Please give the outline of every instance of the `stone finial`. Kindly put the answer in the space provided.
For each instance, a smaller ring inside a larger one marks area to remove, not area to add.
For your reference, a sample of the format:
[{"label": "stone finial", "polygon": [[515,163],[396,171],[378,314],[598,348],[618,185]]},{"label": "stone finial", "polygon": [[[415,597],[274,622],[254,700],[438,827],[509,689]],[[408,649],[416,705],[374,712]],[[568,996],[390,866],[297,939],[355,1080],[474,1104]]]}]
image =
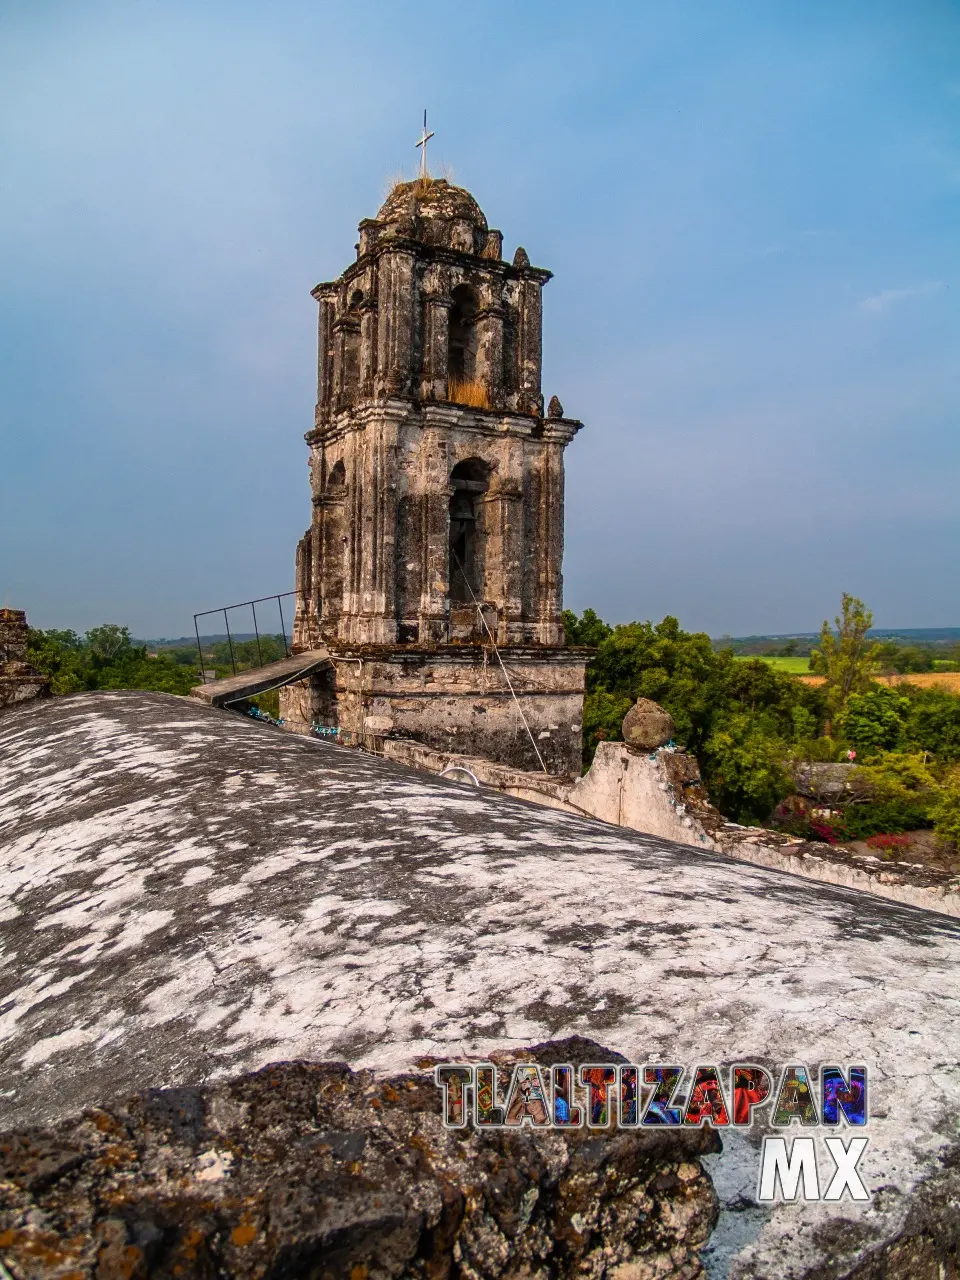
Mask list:
[{"label": "stone finial", "polygon": [[675,727],[671,716],[658,704],[648,698],[640,698],[628,712],[622,724],[622,733],[624,742],[638,750],[649,751],[655,750],[669,741],[675,733]]},{"label": "stone finial", "polygon": [[563,417],[564,413],[562,404],[557,396],[553,395],[550,400],[548,405],[547,416],[552,419],[559,419]]},{"label": "stone finial", "polygon": [[513,266],[517,268],[525,268],[530,266],[530,260],[524,248],[520,245],[516,250],[513,260]]}]

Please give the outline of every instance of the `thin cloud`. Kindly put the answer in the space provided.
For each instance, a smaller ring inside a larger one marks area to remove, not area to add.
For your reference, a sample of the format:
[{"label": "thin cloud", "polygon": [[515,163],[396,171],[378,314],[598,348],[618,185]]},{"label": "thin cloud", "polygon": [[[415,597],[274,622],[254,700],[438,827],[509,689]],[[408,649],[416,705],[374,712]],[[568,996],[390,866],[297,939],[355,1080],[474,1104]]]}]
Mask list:
[{"label": "thin cloud", "polygon": [[878,294],[863,299],[858,305],[861,311],[868,314],[878,314],[903,301],[913,297],[925,296],[938,292],[944,287],[943,282],[937,281],[913,287],[906,288],[885,290]]}]

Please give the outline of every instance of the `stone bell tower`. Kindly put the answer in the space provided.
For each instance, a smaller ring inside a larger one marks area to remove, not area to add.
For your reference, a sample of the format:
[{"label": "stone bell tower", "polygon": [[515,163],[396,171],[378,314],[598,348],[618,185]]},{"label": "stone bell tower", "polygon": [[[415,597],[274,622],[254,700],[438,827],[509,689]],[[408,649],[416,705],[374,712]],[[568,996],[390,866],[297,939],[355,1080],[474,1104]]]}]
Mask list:
[{"label": "stone bell tower", "polygon": [[309,434],[313,519],[297,550],[296,648],[327,647],[336,668],[283,693],[287,722],[328,724],[346,735],[405,736],[448,750],[556,772],[579,772],[585,653],[564,648],[562,619],[563,451],[583,424],[565,417],[556,396],[544,415],[541,381],[541,292],[552,273],[532,266],[521,247],[510,264],[502,259],[502,241],[468,191],[429,177],[396,185],[376,217],[360,222],[356,259],[338,279],[312,290],[319,305],[318,399],[314,429]]}]

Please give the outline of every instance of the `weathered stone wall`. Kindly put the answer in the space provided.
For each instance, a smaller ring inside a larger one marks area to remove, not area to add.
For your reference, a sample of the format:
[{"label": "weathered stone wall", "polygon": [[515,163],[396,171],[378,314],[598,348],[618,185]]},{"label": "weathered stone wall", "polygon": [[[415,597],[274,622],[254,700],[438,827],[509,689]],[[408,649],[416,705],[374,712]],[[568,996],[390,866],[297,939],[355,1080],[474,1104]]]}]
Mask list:
[{"label": "weathered stone wall", "polygon": [[[456,405],[415,405],[393,402],[359,408],[313,444],[313,522],[297,553],[297,586],[301,601],[294,639],[304,648],[324,643],[442,643],[458,640],[451,614],[450,506],[457,482],[450,475],[459,464],[471,464],[486,475],[475,498],[475,595],[488,612],[488,626],[499,644],[562,645],[563,451],[580,425],[554,418],[538,425],[528,417],[497,415]],[[474,608],[471,629],[479,630]]]},{"label": "weathered stone wall", "polygon": [[27,619],[24,611],[5,608],[0,610],[0,710],[49,694],[51,682],[26,661],[27,647]]},{"label": "weathered stone wall", "polygon": [[498,660],[490,647],[463,645],[427,650],[399,646],[344,649],[332,655],[335,669],[281,690],[281,711],[287,727],[305,733],[313,722],[338,729],[352,743],[368,738],[402,737],[444,752],[463,750],[520,770],[540,770],[540,765],[518,709],[518,702],[544,762],[552,774],[578,775],[582,751],[582,705],[586,657],[578,651],[510,648],[500,651],[516,696],[511,693]]},{"label": "weathered stone wall", "polygon": [[829,885],[845,886],[892,900],[960,918],[960,877],[924,864],[903,860],[885,861],[875,856],[858,854],[820,842],[809,841],[762,828],[723,823],[713,834],[714,847],[742,861]]}]

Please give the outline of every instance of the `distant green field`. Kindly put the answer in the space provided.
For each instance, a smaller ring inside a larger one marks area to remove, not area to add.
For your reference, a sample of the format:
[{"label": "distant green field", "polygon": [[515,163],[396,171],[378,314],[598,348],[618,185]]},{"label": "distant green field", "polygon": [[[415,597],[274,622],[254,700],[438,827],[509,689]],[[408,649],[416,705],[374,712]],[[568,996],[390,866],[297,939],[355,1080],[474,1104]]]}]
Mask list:
[{"label": "distant green field", "polygon": [[[779,670],[792,674],[808,674],[810,670],[808,657],[789,657],[765,656],[758,659],[775,667]],[[753,659],[744,655],[738,655],[739,660],[747,661]]]}]

